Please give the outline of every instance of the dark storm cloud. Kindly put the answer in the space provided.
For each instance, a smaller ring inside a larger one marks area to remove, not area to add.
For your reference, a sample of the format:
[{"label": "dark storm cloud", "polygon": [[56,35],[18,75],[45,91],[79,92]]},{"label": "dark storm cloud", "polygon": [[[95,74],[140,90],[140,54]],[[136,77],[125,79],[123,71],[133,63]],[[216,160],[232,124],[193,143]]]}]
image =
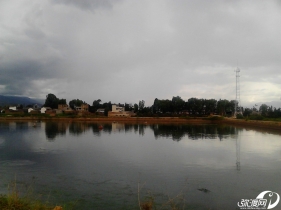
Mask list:
[{"label": "dark storm cloud", "polygon": [[[280,35],[281,8],[279,1],[232,1],[214,0],[186,1],[146,0],[140,1],[116,0],[44,0],[40,1],[30,0],[26,2],[13,0],[0,2],[0,94],[23,94],[33,97],[44,97],[51,92],[69,100],[78,97],[90,103],[99,98],[104,101],[123,102],[137,102],[143,98],[150,105],[155,97],[163,99],[178,95],[185,99],[192,97],[205,98],[222,98],[233,99],[235,95],[235,76],[234,71],[238,66],[241,70],[241,100],[246,101],[270,101],[280,97],[281,87],[279,83],[281,63],[279,56],[281,52]],[[257,91],[261,85],[264,91]]]},{"label": "dark storm cloud", "polygon": [[79,8],[84,10],[88,10],[102,8],[112,8],[113,4],[121,0],[50,0],[53,2],[57,4],[60,4],[73,5]]},{"label": "dark storm cloud", "polygon": [[[56,61],[53,61],[45,63],[41,61],[23,60],[19,60],[12,63],[4,64],[0,64],[0,73],[1,71],[0,80],[0,84],[5,86],[5,94],[10,95],[26,95],[26,88],[32,87],[32,82],[35,80],[41,80],[39,79],[45,80],[50,79],[54,77],[52,69],[56,65]],[[54,76],[59,77],[59,73]]]}]

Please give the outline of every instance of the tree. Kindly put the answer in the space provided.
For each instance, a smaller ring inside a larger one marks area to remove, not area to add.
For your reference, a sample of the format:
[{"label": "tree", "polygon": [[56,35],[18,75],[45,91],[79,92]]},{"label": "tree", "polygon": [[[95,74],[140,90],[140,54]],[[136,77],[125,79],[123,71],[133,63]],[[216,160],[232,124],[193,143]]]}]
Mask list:
[{"label": "tree", "polygon": [[77,107],[81,106],[84,102],[82,100],[78,99],[74,99],[69,102],[69,106],[73,109],[75,109],[75,107]]},{"label": "tree", "polygon": [[263,116],[266,116],[268,112],[269,108],[269,106],[265,104],[262,104],[259,108],[259,110]]},{"label": "tree", "polygon": [[145,105],[145,101],[144,100],[140,100],[142,101],[139,101],[139,110],[142,111],[144,109]]},{"label": "tree", "polygon": [[209,99],[205,100],[205,114],[211,115],[210,114],[215,112],[217,105],[217,100],[213,99]]},{"label": "tree", "polygon": [[159,101],[156,97],[155,99],[152,107],[153,113],[158,113],[159,111]]},{"label": "tree", "polygon": [[178,113],[183,110],[185,102],[182,98],[181,100],[181,97],[177,96],[175,97],[173,97],[172,100],[173,111]]},{"label": "tree", "polygon": [[66,99],[59,99],[58,104],[67,104],[66,101]]},{"label": "tree", "polygon": [[252,109],[248,108],[245,108],[244,113],[243,111],[243,116],[247,116],[246,117],[252,114]]},{"label": "tree", "polygon": [[138,112],[139,108],[138,104],[135,103],[134,106],[134,111],[135,113]]},{"label": "tree", "polygon": [[101,104],[99,103],[103,102],[99,99],[98,100],[94,100],[93,103],[93,112],[96,112],[97,110],[97,109],[101,108]]},{"label": "tree", "polygon": [[55,95],[50,93],[50,95],[49,93],[46,97],[45,104],[42,106],[46,107],[49,107],[53,109],[57,109],[58,108],[59,100]]}]

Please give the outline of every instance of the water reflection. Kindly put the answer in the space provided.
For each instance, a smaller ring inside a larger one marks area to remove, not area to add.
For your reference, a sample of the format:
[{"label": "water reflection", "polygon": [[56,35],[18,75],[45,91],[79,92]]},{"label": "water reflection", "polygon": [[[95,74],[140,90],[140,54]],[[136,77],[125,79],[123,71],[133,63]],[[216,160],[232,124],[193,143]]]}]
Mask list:
[{"label": "water reflection", "polygon": [[[280,150],[281,144],[279,135],[273,135],[268,132],[261,133],[254,130],[247,130],[226,125],[134,124],[110,123],[112,124],[75,122],[38,122],[35,128],[32,122],[0,122],[0,186],[4,186],[16,173],[18,181],[27,181],[31,176],[37,178],[36,190],[41,194],[51,194],[52,190],[61,190],[61,194],[69,196],[68,200],[77,200],[79,204],[77,209],[121,209],[125,206],[132,205],[126,209],[138,209],[137,202],[137,182],[146,182],[147,190],[160,195],[167,193],[176,194],[182,191],[182,186],[187,185],[187,189],[183,192],[186,198],[186,202],[193,205],[202,204],[203,209],[234,209],[242,198],[252,198],[262,191],[267,190],[278,191],[281,185],[280,178]],[[197,190],[201,188],[208,189],[211,193],[203,193]],[[65,203],[62,197],[57,203]],[[110,208],[107,203],[114,203]],[[99,129],[101,124],[104,129]]]},{"label": "water reflection", "polygon": [[68,124],[67,123],[57,122],[59,123],[55,122],[48,122],[46,123],[45,124],[45,131],[47,139],[49,139],[51,141],[55,139],[57,135],[65,135],[68,127]]},{"label": "water reflection", "polygon": [[187,137],[192,140],[207,139],[214,139],[218,138],[221,140],[231,137],[234,138],[236,132],[234,127],[226,125],[215,126],[213,125],[178,125],[154,124],[150,125],[142,124],[125,124],[121,123],[103,124],[101,129],[99,128],[100,124],[94,123],[73,122],[69,123],[62,122],[58,123],[54,122],[46,122],[45,130],[46,136],[50,140],[54,140],[57,135],[65,135],[68,129],[70,134],[75,135],[81,135],[85,133],[91,129],[93,133],[97,136],[99,136],[103,133],[120,132],[129,132],[133,131],[141,136],[145,135],[145,130],[148,128],[152,130],[156,140],[162,137],[166,138],[170,138],[175,141],[180,141],[182,138]]}]

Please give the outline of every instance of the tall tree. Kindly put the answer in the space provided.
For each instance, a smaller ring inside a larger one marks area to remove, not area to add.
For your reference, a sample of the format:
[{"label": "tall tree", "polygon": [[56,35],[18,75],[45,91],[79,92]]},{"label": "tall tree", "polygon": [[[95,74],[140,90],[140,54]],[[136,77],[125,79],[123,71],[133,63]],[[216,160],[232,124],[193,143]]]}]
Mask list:
[{"label": "tall tree", "polygon": [[262,104],[259,108],[259,110],[263,116],[266,116],[270,107],[268,105],[264,104]]},{"label": "tall tree", "polygon": [[139,101],[139,110],[142,111],[144,109],[145,105],[145,101],[144,100],[140,100],[142,101]]},{"label": "tall tree", "polygon": [[59,99],[58,104],[67,104],[66,101],[66,99]]},{"label": "tall tree", "polygon": [[177,97],[173,97],[172,100],[173,111],[178,113],[183,110],[185,102],[180,96],[175,96]]},{"label": "tall tree", "polygon": [[47,107],[51,107],[53,109],[57,109],[58,107],[59,100],[55,95],[50,93],[50,95],[49,93],[46,97],[45,104],[42,106]]},{"label": "tall tree", "polygon": [[134,106],[134,111],[135,113],[138,112],[139,108],[138,104],[135,103]]},{"label": "tall tree", "polygon": [[101,104],[99,103],[103,102],[99,99],[98,100],[94,100],[93,102],[93,106],[92,109],[93,107],[93,112],[96,112],[97,110],[97,109],[101,108]]},{"label": "tall tree", "polygon": [[84,102],[82,100],[78,99],[74,99],[69,102],[69,106],[73,109],[75,109],[75,107],[77,107],[81,106]]}]

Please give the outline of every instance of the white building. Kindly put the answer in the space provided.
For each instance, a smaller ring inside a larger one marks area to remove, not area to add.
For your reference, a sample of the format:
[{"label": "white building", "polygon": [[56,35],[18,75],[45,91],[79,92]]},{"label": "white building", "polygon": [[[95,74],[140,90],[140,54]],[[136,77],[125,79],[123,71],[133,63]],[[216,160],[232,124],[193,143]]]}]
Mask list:
[{"label": "white building", "polygon": [[53,110],[49,107],[42,107],[40,111],[43,115],[44,112],[45,114],[47,110]]},{"label": "white building", "polygon": [[112,105],[112,112],[125,112],[125,108],[123,107],[119,107],[116,105]]},{"label": "white building", "polygon": [[17,111],[17,107],[15,106],[13,107],[9,107],[9,110]]}]

